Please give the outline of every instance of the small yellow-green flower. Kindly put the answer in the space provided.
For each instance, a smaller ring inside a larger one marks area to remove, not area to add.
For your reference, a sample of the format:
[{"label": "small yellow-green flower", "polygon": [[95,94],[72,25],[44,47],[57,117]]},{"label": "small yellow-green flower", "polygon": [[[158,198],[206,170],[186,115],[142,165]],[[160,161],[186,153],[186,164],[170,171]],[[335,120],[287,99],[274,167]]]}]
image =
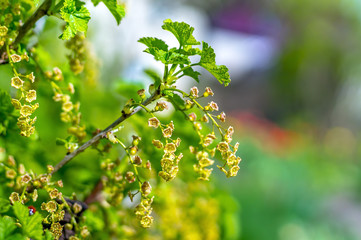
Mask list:
[{"label": "small yellow-green flower", "polygon": [[228,143],[224,142],[220,142],[217,146],[217,148],[220,152],[224,152],[228,151],[229,147]]},{"label": "small yellow-green flower", "polygon": [[30,175],[26,174],[22,176],[21,181],[26,184],[32,180],[30,179],[32,179]]},{"label": "small yellow-green flower", "polygon": [[236,166],[231,167],[231,168],[228,173],[228,176],[231,177],[236,176],[238,172],[238,171],[240,168],[240,167],[236,165]]},{"label": "small yellow-green flower", "polygon": [[6,176],[6,178],[13,179],[16,177],[16,173],[15,170],[11,169],[7,170],[5,174]]},{"label": "small yellow-green flower", "polygon": [[198,179],[200,180],[209,181],[209,178],[213,170],[212,168],[210,169],[202,168],[199,173],[200,173],[200,177]]},{"label": "small yellow-green flower", "polygon": [[203,95],[204,97],[213,96],[214,94],[211,88],[210,87],[206,87],[205,89],[205,93]]},{"label": "small yellow-green flower", "polygon": [[118,139],[117,139],[112,131],[108,132],[107,131],[107,135],[106,133],[108,139],[110,139],[108,140],[115,144],[118,143]]},{"label": "small yellow-green flower", "polygon": [[32,106],[28,105],[23,105],[20,110],[20,114],[25,117],[29,116],[33,113],[33,109]]},{"label": "small yellow-green flower", "polygon": [[34,189],[33,193],[32,194],[32,199],[35,203],[37,201],[38,195],[37,189]]},{"label": "small yellow-green flower", "polygon": [[34,90],[29,90],[26,94],[26,101],[29,102],[35,101],[37,96],[36,93],[36,91]]},{"label": "small yellow-green flower", "polygon": [[21,59],[24,60],[29,61],[29,57],[26,51],[25,53],[21,55]]},{"label": "small yellow-green flower", "polygon": [[140,221],[141,226],[144,228],[149,228],[153,222],[153,217],[148,215],[145,216],[144,215]]},{"label": "small yellow-green flower", "polygon": [[167,128],[162,131],[163,136],[166,138],[170,138],[172,135],[173,129],[170,127]]},{"label": "small yellow-green flower", "polygon": [[160,121],[155,117],[151,118],[148,120],[148,126],[151,127],[158,128],[160,124]]},{"label": "small yellow-green flower", "polygon": [[46,202],[45,209],[46,211],[51,212],[55,212],[57,209],[57,205],[55,201],[52,200],[50,201],[47,203]]},{"label": "small yellow-green flower", "polygon": [[21,108],[21,104],[19,100],[13,98],[12,97],[11,102],[15,109],[20,109]]},{"label": "small yellow-green flower", "polygon": [[51,199],[54,199],[60,196],[58,195],[60,194],[58,190],[58,189],[55,188],[49,192],[49,195]]},{"label": "small yellow-green flower", "polygon": [[68,91],[72,94],[76,93],[75,92],[74,85],[71,83],[69,83],[68,86]]},{"label": "small yellow-green flower", "polygon": [[163,148],[163,145],[161,141],[153,139],[152,142],[153,145],[159,149]]},{"label": "small yellow-green flower", "polygon": [[84,238],[85,238],[90,235],[89,231],[87,227],[88,226],[83,226],[81,230],[80,235]]},{"label": "small yellow-green flower", "polygon": [[35,77],[32,71],[31,73],[26,76],[33,84],[35,80]]},{"label": "small yellow-green flower", "polygon": [[217,117],[221,122],[225,122],[226,118],[226,114],[223,112],[221,112]]},{"label": "small yellow-green flower", "polygon": [[13,77],[11,80],[11,86],[17,89],[21,88],[23,86],[24,82],[25,81],[23,81],[18,77]]},{"label": "small yellow-green flower", "polygon": [[21,56],[17,55],[18,54],[14,54],[10,56],[12,57],[11,58],[12,62],[17,63],[15,62],[20,62],[21,60]]},{"label": "small yellow-green flower", "polygon": [[176,145],[173,143],[167,143],[164,148],[164,151],[170,153],[172,153],[176,151]]},{"label": "small yellow-green flower", "polygon": [[214,161],[208,158],[203,158],[199,160],[199,163],[201,167],[207,167],[213,165]]},{"label": "small yellow-green flower", "polygon": [[195,87],[195,86],[191,88],[190,95],[193,97],[197,98],[198,96],[199,91],[197,87]]},{"label": "small yellow-green flower", "polygon": [[9,198],[10,202],[13,204],[15,202],[16,202],[20,201],[20,197],[18,193],[16,192],[12,192]]},{"label": "small yellow-green flower", "polygon": [[62,106],[62,109],[66,112],[70,112],[73,108],[73,103],[70,101],[66,101],[68,102],[64,102]]},{"label": "small yellow-green flower", "polygon": [[71,116],[66,112],[61,112],[60,117],[61,121],[66,122],[70,122],[71,120]]},{"label": "small yellow-green flower", "polygon": [[59,239],[59,238],[62,234],[63,227],[62,226],[59,222],[54,222],[56,223],[52,223],[50,228],[50,232],[52,232],[54,237],[56,238],[54,239]]},{"label": "small yellow-green flower", "polygon": [[2,37],[6,36],[7,32],[8,32],[8,28],[5,26],[0,26],[0,37]]},{"label": "small yellow-green flower", "polygon": [[80,204],[76,203],[74,203],[74,205],[72,207],[75,214],[79,213],[80,211],[81,213],[82,207]]}]

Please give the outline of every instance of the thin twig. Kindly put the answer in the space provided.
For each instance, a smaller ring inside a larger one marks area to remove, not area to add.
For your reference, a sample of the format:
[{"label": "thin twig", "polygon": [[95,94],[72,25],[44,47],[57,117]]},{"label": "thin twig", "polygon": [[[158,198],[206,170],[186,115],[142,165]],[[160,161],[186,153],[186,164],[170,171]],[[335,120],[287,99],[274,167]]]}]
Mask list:
[{"label": "thin twig", "polygon": [[13,44],[13,45],[17,45],[31,28],[32,28],[39,19],[44,16],[47,15],[49,9],[50,9],[52,2],[52,0],[45,0],[42,4],[36,11],[25,23],[19,30],[19,32]]},{"label": "thin twig", "polygon": [[[72,159],[89,147],[98,141],[102,138],[106,137],[106,134],[118,125],[142,109],[142,107],[138,106],[130,113],[125,115],[124,111],[121,116],[106,128],[91,139],[75,150],[69,154],[64,157],[54,168],[52,174],[56,172]],[[158,89],[157,91],[144,101],[143,101],[142,105],[146,106],[147,105],[157,99],[161,97],[160,90]]]}]

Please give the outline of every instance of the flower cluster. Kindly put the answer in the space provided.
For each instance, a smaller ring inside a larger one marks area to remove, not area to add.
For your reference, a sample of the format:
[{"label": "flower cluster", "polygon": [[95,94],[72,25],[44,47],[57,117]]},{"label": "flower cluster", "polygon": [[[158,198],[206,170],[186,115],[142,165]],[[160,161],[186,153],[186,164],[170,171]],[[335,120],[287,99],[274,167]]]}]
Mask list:
[{"label": "flower cluster", "polygon": [[0,47],[4,46],[5,42],[7,37],[8,29],[6,26],[0,26]]},{"label": "flower cluster", "polygon": [[155,147],[164,151],[164,153],[162,157],[161,162],[162,171],[159,172],[159,176],[163,178],[166,181],[170,181],[176,177],[179,169],[178,165],[183,156],[182,152],[177,156],[175,153],[180,144],[181,140],[180,138],[172,139],[172,135],[174,130],[174,126],[173,122],[163,126],[157,118],[153,116],[153,117],[148,120],[148,126],[156,128],[160,127],[162,132],[162,139],[160,140],[153,139],[152,143]]},{"label": "flower cluster", "polygon": [[[192,112],[185,117],[192,123],[195,130],[200,139],[199,144],[197,147],[190,146],[190,152],[196,155],[197,164],[194,164],[194,169],[199,175],[199,180],[208,180],[212,172],[213,168],[209,168],[214,164],[214,160],[210,159],[210,157],[214,157],[217,149],[220,153],[225,163],[222,167],[218,166],[221,171],[225,172],[227,177],[236,176],[239,169],[238,163],[240,163],[241,159],[235,155],[239,145],[237,142],[234,146],[230,145],[234,131],[232,127],[225,129],[216,121],[225,122],[226,116],[224,111],[217,115],[212,113],[219,110],[218,104],[213,101],[209,102],[204,108],[198,101],[199,98],[204,98],[214,95],[212,89],[208,87],[204,91],[203,95],[199,96],[199,91],[197,87],[192,87],[189,94],[181,91],[184,97],[188,98],[185,102],[185,110],[191,110],[195,108],[199,111],[203,112],[203,117],[197,118],[196,112]],[[223,140],[215,146],[214,142],[217,138],[214,132],[215,131],[203,133],[205,132],[202,127],[202,124],[212,122],[213,128],[217,128]],[[228,170],[224,169],[227,165]]]},{"label": "flower cluster", "polygon": [[110,159],[106,159],[101,162],[101,167],[104,172],[104,175],[101,180],[103,187],[103,191],[105,194],[105,200],[114,206],[118,206],[122,201],[124,198],[124,190],[127,182],[125,177],[123,173],[119,171],[119,167],[120,161],[113,161]]},{"label": "flower cluster", "polygon": [[209,178],[213,170],[213,168],[206,168],[211,166],[214,164],[214,160],[212,160],[209,158],[209,154],[205,149],[197,152],[195,152],[195,149],[191,147],[191,152],[194,153],[195,153],[198,163],[193,165],[194,170],[199,174],[199,180],[209,180]]},{"label": "flower cluster", "polygon": [[[55,181],[51,180],[51,173],[54,168],[50,165],[47,166],[47,173],[38,175],[31,171],[27,171],[23,164],[18,164],[12,155],[6,156],[5,150],[1,149],[5,154],[0,160],[0,171],[4,170],[5,172],[6,186],[12,188],[13,190],[9,197],[10,203],[13,204],[19,202],[24,205],[28,205],[32,200],[33,204],[39,200],[38,191],[46,191],[46,196],[42,194],[42,200],[44,196],[47,200],[41,203],[41,210],[47,213],[43,220],[43,224],[44,228],[48,228],[53,235],[54,239],[59,239],[64,233],[64,229],[65,225],[69,225],[71,229],[74,229],[73,234],[76,229],[78,234],[85,236],[89,234],[85,226],[78,228],[79,217],[87,207],[84,203],[75,200],[65,199],[62,193],[59,189],[63,187],[63,183],[61,180]],[[34,213],[35,209],[31,211]]]},{"label": "flower cluster", "polygon": [[82,73],[84,69],[84,65],[86,50],[85,42],[85,38],[84,34],[77,34],[77,35],[66,42],[65,46],[71,51],[69,55],[67,55],[67,56],[69,60],[69,65],[71,69],[76,75]]},{"label": "flower cluster", "polygon": [[[217,150],[221,153],[222,157],[222,158],[225,162],[226,163],[222,166],[217,166],[221,171],[225,173],[227,177],[232,177],[236,176],[240,167],[238,166],[241,161],[241,158],[236,156],[235,153],[237,152],[239,145],[238,141],[234,146],[230,145],[230,143],[232,140],[232,135],[234,131],[233,127],[230,126],[227,130],[225,136],[224,134],[223,139],[224,141],[220,142],[217,146]],[[227,166],[228,170],[225,169],[225,166]]]},{"label": "flower cluster", "polygon": [[19,62],[23,60],[29,61],[29,56],[25,53],[21,55],[15,54],[10,55],[10,50],[8,51],[9,59],[14,72],[14,76],[11,80],[11,86],[19,91],[20,98],[12,98],[11,102],[15,109],[19,110],[20,116],[19,116],[17,124],[20,130],[20,134],[27,137],[31,136],[35,131],[34,123],[35,123],[37,117],[31,118],[31,116],[35,110],[39,107],[39,103],[34,103],[37,97],[36,90],[32,89],[32,85],[36,79],[32,71],[30,74],[19,74],[15,68],[14,64]]},{"label": "flower cluster", "polygon": [[157,223],[159,220],[159,228],[164,239],[203,239],[212,240],[221,239],[221,232],[218,224],[221,209],[217,200],[212,197],[213,193],[212,189],[209,184],[199,181],[197,182],[177,184],[177,188],[167,185],[158,190],[157,196],[160,200],[154,206],[154,210],[157,214]]},{"label": "flower cluster", "polygon": [[[78,102],[74,104],[71,99],[71,95],[75,94],[75,89],[73,83],[61,84],[66,86],[62,88],[59,86],[64,78],[62,72],[59,68],[55,67],[52,71],[45,72],[46,77],[51,80],[51,84],[54,94],[53,98],[55,102],[60,102],[62,105],[62,111],[60,115],[60,120],[71,125],[68,129],[68,133],[76,137],[78,142],[80,142],[84,139],[86,135],[85,126],[81,125],[81,114],[79,110],[80,108],[80,103]],[[67,147],[70,152],[71,152],[77,148],[77,144],[75,143],[73,144],[68,144]],[[65,94],[62,89],[67,89]]]},{"label": "flower cluster", "polygon": [[121,161],[112,161],[108,159],[102,162],[101,166],[106,172],[106,174],[102,180],[104,191],[108,195],[107,201],[113,205],[118,205],[125,198],[123,193],[127,184],[131,184],[138,181],[139,187],[138,191],[134,193],[130,190],[128,193],[130,200],[133,201],[134,196],[141,192],[143,201],[136,207],[135,214],[140,220],[141,227],[149,227],[153,221],[153,219],[150,215],[152,211],[151,205],[153,198],[150,199],[149,196],[152,191],[152,187],[148,181],[142,181],[137,168],[141,168],[151,170],[151,165],[150,161],[143,161],[138,152],[138,145],[141,139],[139,136],[133,136],[132,144],[128,147],[120,140],[117,137],[114,133],[120,129],[115,129],[115,130],[108,132],[106,136],[112,143],[121,145],[125,151],[133,170],[127,169],[126,173],[122,174],[122,169],[119,165]]},{"label": "flower cluster", "polygon": [[149,228],[153,222],[154,219],[153,218],[151,215],[153,209],[151,206],[154,197],[150,198],[143,198],[139,204],[135,209],[135,214],[140,221],[141,226],[145,228]]}]

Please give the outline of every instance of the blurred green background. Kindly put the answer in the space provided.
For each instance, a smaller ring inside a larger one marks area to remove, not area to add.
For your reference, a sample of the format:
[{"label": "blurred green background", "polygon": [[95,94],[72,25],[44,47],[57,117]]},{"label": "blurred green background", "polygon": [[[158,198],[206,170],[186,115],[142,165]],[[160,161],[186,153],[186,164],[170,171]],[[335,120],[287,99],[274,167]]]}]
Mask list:
[{"label": "blurred green background", "polygon": [[[94,127],[104,127],[114,120],[114,109],[118,109],[128,96],[121,98],[119,93],[129,93],[128,85],[145,86],[143,69],[150,66],[156,69],[160,67],[143,50],[137,39],[144,36],[158,36],[174,42],[160,29],[163,19],[170,18],[175,21],[184,21],[195,27],[196,38],[210,43],[215,49],[218,63],[229,66],[232,83],[228,88],[220,88],[210,75],[205,75],[200,83],[204,86],[211,86],[220,108],[226,112],[229,120],[236,130],[235,138],[241,143],[238,154],[243,158],[237,178],[228,179],[216,170],[212,181],[216,185],[215,194],[221,202],[220,212],[221,239],[264,240],[344,240],[361,239],[361,173],[360,169],[361,141],[360,131],[361,117],[361,46],[361,3],[357,0],[302,0],[277,0],[237,1],[206,0],[190,1],[140,0],[127,2],[127,16],[118,28],[104,5],[94,8],[90,5],[92,16],[89,32],[89,38],[98,59],[92,75],[88,76],[86,82],[77,86],[80,90],[79,99],[88,99],[82,104],[84,122],[94,123]],[[46,83],[40,83],[44,98],[39,100],[40,106],[48,110],[39,112],[38,129],[44,145],[38,149],[29,149],[25,141],[16,153],[25,163],[29,150],[48,163],[55,163],[63,153],[51,138],[55,135],[65,137],[64,131],[65,127],[59,120],[43,123],[47,115],[56,116],[61,111],[46,100],[50,97]],[[66,194],[91,187],[99,179],[97,159],[90,150],[59,172],[65,175],[64,181],[74,186]],[[61,32],[56,19],[49,19],[39,24],[39,28],[48,29],[48,35],[41,33],[39,51],[44,51],[42,62],[69,68],[65,63],[64,50],[61,41],[52,39],[52,30],[57,36]],[[10,79],[10,69],[5,66],[0,71],[2,79]],[[20,138],[6,140],[8,149],[15,148],[10,142],[19,144]],[[194,83],[189,80],[182,83],[180,88],[189,89]],[[28,164],[35,169],[44,169],[40,161]],[[93,78],[99,75],[99,85],[94,89]],[[1,88],[9,89],[8,82],[1,80]],[[74,175],[78,176],[77,182],[70,182]],[[89,162],[85,168],[81,160]],[[55,149],[49,153],[43,149]]]}]

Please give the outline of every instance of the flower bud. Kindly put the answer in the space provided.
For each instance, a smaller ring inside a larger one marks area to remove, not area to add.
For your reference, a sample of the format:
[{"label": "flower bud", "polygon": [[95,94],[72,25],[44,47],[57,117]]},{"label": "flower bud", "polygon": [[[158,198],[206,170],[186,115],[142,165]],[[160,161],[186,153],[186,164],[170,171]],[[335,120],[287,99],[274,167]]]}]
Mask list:
[{"label": "flower bud", "polygon": [[147,181],[143,182],[143,183],[141,187],[141,190],[144,195],[147,196],[151,193],[152,189],[152,188],[148,181]]},{"label": "flower bud", "polygon": [[134,156],[133,163],[137,165],[140,165],[142,163],[142,159],[138,156]]}]

